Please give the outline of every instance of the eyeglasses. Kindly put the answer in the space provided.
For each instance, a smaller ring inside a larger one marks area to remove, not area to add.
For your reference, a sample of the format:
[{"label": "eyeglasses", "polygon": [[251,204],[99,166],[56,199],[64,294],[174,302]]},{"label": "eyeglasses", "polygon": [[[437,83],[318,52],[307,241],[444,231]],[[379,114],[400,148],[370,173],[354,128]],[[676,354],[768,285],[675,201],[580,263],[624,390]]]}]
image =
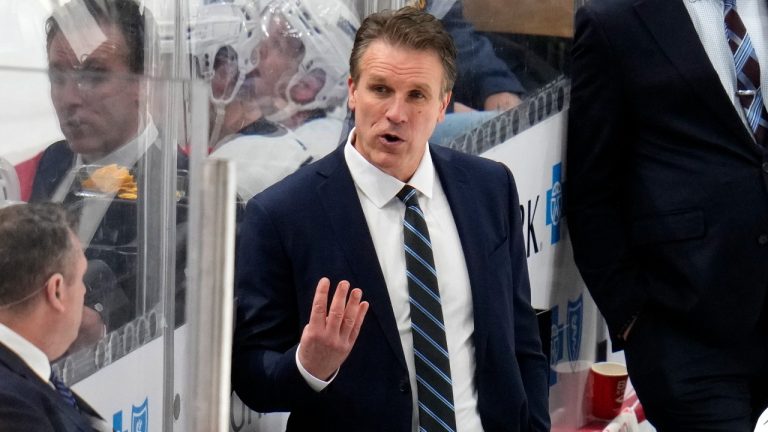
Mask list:
[{"label": "eyeglasses", "polygon": [[103,70],[94,70],[86,68],[68,69],[64,70],[55,68],[50,68],[48,72],[49,80],[53,88],[62,88],[67,86],[70,82],[74,82],[80,91],[90,92],[98,90],[105,87],[109,82],[119,82],[126,83],[136,78],[132,75],[120,74]]}]

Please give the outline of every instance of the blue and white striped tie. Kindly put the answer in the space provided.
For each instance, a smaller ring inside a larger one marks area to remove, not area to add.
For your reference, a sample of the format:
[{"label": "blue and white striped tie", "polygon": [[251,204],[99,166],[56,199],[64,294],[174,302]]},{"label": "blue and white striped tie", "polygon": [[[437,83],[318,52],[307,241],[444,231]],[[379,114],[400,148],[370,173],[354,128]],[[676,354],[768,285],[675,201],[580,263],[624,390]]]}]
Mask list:
[{"label": "blue and white striped tie", "polygon": [[760,68],[755,50],[750,37],[741,19],[736,10],[735,0],[724,0],[724,18],[726,39],[733,55],[737,81],[737,95],[744,111],[745,116],[757,143],[765,146],[768,133],[768,114],[765,107],[761,87]]},{"label": "blue and white striped tie", "polygon": [[456,431],[456,424],[449,358],[437,277],[430,238],[424,215],[418,203],[416,190],[408,184],[396,195],[406,206],[404,218],[404,243],[414,349],[419,411],[419,430],[428,432],[437,431]]},{"label": "blue and white striped tie", "polygon": [[69,387],[62,381],[58,377],[52,369],[51,374],[49,379],[55,388],[58,394],[63,398],[66,403],[74,408],[79,411],[77,402],[75,397],[73,393]]}]

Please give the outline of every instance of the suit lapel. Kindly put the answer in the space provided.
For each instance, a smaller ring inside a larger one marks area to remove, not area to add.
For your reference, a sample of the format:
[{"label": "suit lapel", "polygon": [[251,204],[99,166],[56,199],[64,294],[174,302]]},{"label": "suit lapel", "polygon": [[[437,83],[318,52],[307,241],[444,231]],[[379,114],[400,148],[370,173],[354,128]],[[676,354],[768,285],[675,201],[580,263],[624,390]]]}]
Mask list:
[{"label": "suit lapel", "polygon": [[[89,431],[90,428],[85,418],[71,406],[68,405],[61,396],[57,394],[55,390],[33,372],[29,367],[19,356],[0,343],[0,363],[14,373],[22,377],[34,385],[41,394],[48,396],[55,406],[57,413],[71,421],[71,425],[76,425],[80,431]],[[83,402],[85,407],[98,417],[98,415],[88,405]],[[77,396],[75,396],[79,404],[82,400]]]},{"label": "suit lapel", "polygon": [[481,356],[484,351],[488,329],[484,317],[493,317],[490,313],[493,303],[490,297],[490,290],[480,288],[485,286],[484,277],[486,270],[484,264],[489,247],[486,243],[487,238],[481,234],[479,228],[483,222],[477,220],[477,215],[475,211],[477,207],[476,197],[472,190],[468,173],[458,164],[450,162],[450,153],[439,147],[430,146],[433,162],[442,187],[445,193],[456,225],[465,258],[472,293],[475,329],[474,339],[476,356]]},{"label": "suit lapel", "polygon": [[34,177],[30,201],[47,201],[52,199],[58,186],[66,176],[70,169],[74,166],[75,158],[75,154],[69,149],[68,144],[64,141],[60,141],[53,144],[43,152]]},{"label": "suit lapel", "polygon": [[693,92],[714,112],[716,117],[723,120],[735,133],[741,136],[747,141],[753,141],[750,136],[722,85],[720,79],[710,61],[687,11],[681,1],[659,0],[639,0],[635,5],[635,10],[655,39],[660,48],[690,86]]},{"label": "suit lapel", "polygon": [[0,342],[0,364],[4,365],[9,370],[27,379],[39,379],[29,367],[25,364],[21,358]]},{"label": "suit lapel", "polygon": [[389,344],[404,368],[406,364],[389,295],[365,218],[351,175],[345,161],[342,146],[323,164],[318,167],[318,174],[326,179],[318,185],[317,190],[334,231],[335,237],[346,258],[348,265],[355,277],[355,286],[359,286],[363,291],[365,300],[369,301],[370,309],[381,327]]}]

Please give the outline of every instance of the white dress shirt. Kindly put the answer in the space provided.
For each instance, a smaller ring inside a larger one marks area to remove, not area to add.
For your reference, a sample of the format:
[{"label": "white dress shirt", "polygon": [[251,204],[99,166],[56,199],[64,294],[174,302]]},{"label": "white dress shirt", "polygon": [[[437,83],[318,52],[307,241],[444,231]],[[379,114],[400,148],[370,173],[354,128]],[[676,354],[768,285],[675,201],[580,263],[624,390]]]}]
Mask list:
[{"label": "white dress shirt", "polygon": [[[474,376],[476,365],[473,339],[474,325],[472,297],[466,263],[455,222],[448,201],[433,165],[428,146],[419,166],[408,183],[418,191],[419,204],[424,213],[429,232],[439,284],[450,362],[457,430],[474,432],[483,431],[477,409],[477,394]],[[370,164],[352,145],[354,134],[353,128],[344,149],[344,156],[352,176],[389,294],[409,374],[414,409],[412,419],[413,432],[418,431],[418,418],[417,389],[407,281],[403,229],[405,206],[396,196],[405,184]],[[329,383],[315,379],[299,364],[299,370],[317,392]],[[360,287],[365,298],[365,287]]]},{"label": "white dress shirt", "polygon": [[53,388],[49,381],[51,373],[51,369],[49,361],[45,353],[23,337],[6,326],[0,323],[0,343],[18,355],[27,366],[44,382],[48,383]]},{"label": "white dress shirt", "polygon": [[[724,8],[722,0],[682,0],[691,18],[708,57],[719,77],[725,91],[729,95],[734,106],[745,125],[748,129],[743,108],[736,94],[736,75],[732,52],[726,41],[724,19]],[[768,4],[763,0],[736,0],[736,9],[750,37],[761,68],[761,86],[765,105],[768,88],[768,44],[765,39],[768,35]]]},{"label": "white dress shirt", "polygon": [[[116,164],[121,167],[132,168],[147,151],[151,145],[159,146],[159,132],[150,117],[143,130],[133,139],[111,153],[99,160],[85,164],[81,155],[77,154],[73,166],[59,184],[51,199],[54,202],[63,202],[72,187],[78,172],[81,168],[87,166],[90,175],[97,169],[112,164]],[[87,200],[80,211],[80,222],[78,228],[78,237],[83,245],[89,245],[91,240],[111,203],[111,199],[103,199],[99,200]],[[104,198],[114,198],[114,193]]]},{"label": "white dress shirt", "polygon": [[91,171],[97,168],[112,164],[130,168],[134,166],[145,153],[152,144],[159,146],[159,133],[151,118],[150,118],[145,128],[133,139],[101,159],[85,164],[80,154],[76,154],[76,159],[68,175],[61,181],[54,194],[51,200],[55,202],[62,202],[65,198],[71,187],[75,177],[76,172],[85,165],[90,165],[94,167]]}]

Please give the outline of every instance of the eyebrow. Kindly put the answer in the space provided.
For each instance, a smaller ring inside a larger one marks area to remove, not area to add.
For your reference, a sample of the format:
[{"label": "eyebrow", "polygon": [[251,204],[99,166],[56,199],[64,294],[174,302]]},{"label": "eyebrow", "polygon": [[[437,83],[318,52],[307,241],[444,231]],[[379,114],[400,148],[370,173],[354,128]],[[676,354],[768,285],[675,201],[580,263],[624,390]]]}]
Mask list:
[{"label": "eyebrow", "polygon": [[[388,77],[383,75],[374,74],[370,74],[368,79],[369,83],[376,85],[381,84],[388,85]],[[428,84],[422,83],[416,83],[411,85],[411,89],[408,91],[414,90],[418,90],[430,95],[434,93],[431,89]]]},{"label": "eyebrow", "polygon": [[381,75],[374,74],[370,74],[368,80],[373,83],[383,83],[386,81],[386,77]]}]

